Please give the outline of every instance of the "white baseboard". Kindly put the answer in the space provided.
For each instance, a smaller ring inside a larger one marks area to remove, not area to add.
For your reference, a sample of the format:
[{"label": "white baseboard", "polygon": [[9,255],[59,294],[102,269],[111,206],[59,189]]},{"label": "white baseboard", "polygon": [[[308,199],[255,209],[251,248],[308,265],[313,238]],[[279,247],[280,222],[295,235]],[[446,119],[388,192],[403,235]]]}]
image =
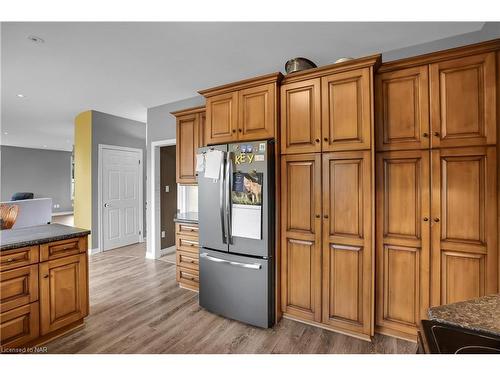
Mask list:
[{"label": "white baseboard", "polygon": [[161,249],[160,252],[160,257],[170,254],[175,253],[176,249],[175,245],[174,245],[167,248]]},{"label": "white baseboard", "polygon": [[90,255],[94,255],[101,252],[102,251],[98,248],[94,248],[96,249],[88,249],[88,254]]}]

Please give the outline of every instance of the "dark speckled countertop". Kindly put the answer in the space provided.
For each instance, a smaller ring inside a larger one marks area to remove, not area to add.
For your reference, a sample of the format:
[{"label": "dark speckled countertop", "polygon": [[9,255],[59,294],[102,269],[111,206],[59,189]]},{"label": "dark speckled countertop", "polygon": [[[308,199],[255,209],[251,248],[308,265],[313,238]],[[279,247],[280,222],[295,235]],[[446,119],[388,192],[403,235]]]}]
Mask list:
[{"label": "dark speckled countertop", "polygon": [[82,229],[58,224],[47,224],[36,226],[17,229],[4,230],[0,231],[0,251],[12,249],[27,246],[31,246],[49,242],[83,236],[90,234],[89,230]]},{"label": "dark speckled countertop", "polygon": [[187,212],[183,213],[177,213],[174,219],[174,222],[180,222],[185,223],[198,224],[198,212]]},{"label": "dark speckled countertop", "polygon": [[493,295],[485,296],[477,299],[439,306],[430,308],[428,314],[430,320],[434,320],[443,323],[468,329],[479,332],[496,335],[500,336],[500,293]]}]

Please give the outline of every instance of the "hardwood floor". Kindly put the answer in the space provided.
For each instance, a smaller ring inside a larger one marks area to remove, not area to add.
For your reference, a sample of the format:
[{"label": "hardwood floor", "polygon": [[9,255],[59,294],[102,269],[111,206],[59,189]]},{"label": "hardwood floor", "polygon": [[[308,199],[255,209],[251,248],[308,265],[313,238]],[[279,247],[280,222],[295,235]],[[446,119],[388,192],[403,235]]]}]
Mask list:
[{"label": "hardwood floor", "polygon": [[90,281],[90,312],[84,328],[57,339],[48,344],[48,353],[415,353],[417,344],[377,334],[371,343],[283,318],[274,328],[265,330],[253,327],[209,313],[198,305],[198,293],[179,288],[175,280],[175,265],[166,262],[144,259],[145,244],[138,244],[91,256],[89,261]]}]

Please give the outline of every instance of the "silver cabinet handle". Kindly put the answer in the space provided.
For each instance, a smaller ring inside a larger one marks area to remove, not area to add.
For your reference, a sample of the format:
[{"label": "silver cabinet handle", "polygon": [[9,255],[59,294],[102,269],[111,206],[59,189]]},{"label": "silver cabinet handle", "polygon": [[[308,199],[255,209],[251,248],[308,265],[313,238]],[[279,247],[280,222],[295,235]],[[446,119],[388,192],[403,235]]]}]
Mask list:
[{"label": "silver cabinet handle", "polygon": [[262,268],[261,264],[257,263],[244,263],[233,261],[226,260],[210,256],[208,253],[201,253],[199,257],[204,258],[210,261],[218,263],[224,263],[229,264],[233,266],[250,269],[255,269],[257,270]]}]

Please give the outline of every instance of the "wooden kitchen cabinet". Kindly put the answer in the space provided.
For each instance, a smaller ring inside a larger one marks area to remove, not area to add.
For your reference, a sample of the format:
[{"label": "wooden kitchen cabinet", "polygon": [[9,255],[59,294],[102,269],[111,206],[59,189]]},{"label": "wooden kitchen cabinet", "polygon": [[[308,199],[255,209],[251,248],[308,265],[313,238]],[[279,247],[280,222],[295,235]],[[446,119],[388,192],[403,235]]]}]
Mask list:
[{"label": "wooden kitchen cabinet", "polygon": [[282,181],[281,186],[282,194],[281,227],[281,300],[283,313],[288,316],[306,320],[320,322],[321,318],[321,157],[317,154],[308,154],[304,155],[291,155],[283,156],[281,160]]},{"label": "wooden kitchen cabinet", "polygon": [[322,253],[323,307],[322,322],[335,328],[371,336],[373,288],[372,213],[373,192],[372,183],[371,150],[327,153],[322,155],[323,181],[323,230]]},{"label": "wooden kitchen cabinet", "polygon": [[429,115],[429,92],[428,65],[408,68],[376,74],[375,86],[376,140],[377,151],[421,149],[429,148],[430,144]]},{"label": "wooden kitchen cabinet", "polygon": [[176,181],[180,184],[196,184],[196,155],[198,148],[204,146],[205,142],[205,131],[204,127],[205,119],[205,107],[201,106],[171,113],[176,117]]},{"label": "wooden kitchen cabinet", "polygon": [[281,88],[281,153],[285,154],[321,152],[321,80],[318,78],[285,84]]},{"label": "wooden kitchen cabinet", "polygon": [[410,150],[406,151],[393,151],[378,153],[376,164],[376,237],[376,324],[379,332],[412,339],[416,339],[417,332],[421,319],[427,319],[427,310],[430,305],[430,169],[428,150]]},{"label": "wooden kitchen cabinet", "polygon": [[371,148],[372,117],[372,82],[370,68],[362,68],[328,75],[321,78],[322,102],[321,110],[322,114],[322,151],[362,150]]},{"label": "wooden kitchen cabinet", "polygon": [[87,253],[75,255],[40,263],[39,269],[40,301],[40,333],[44,335],[82,319],[88,314],[88,286],[87,263]]},{"label": "wooden kitchen cabinet", "polygon": [[246,141],[251,141],[275,138],[277,133],[278,103],[278,85],[282,78],[281,72],[266,75],[201,91],[199,93],[206,97],[206,144],[210,145]]},{"label": "wooden kitchen cabinet", "polygon": [[31,265],[7,271],[0,272],[0,313],[34,302],[38,300],[38,265]]},{"label": "wooden kitchen cabinet", "polygon": [[187,222],[175,222],[176,238],[176,280],[180,286],[197,292],[199,288],[199,229],[198,224]]},{"label": "wooden kitchen cabinet", "polygon": [[430,116],[432,133],[431,142],[432,148],[445,147],[462,147],[495,144],[496,140],[497,115],[495,77],[496,79],[495,52],[474,55],[432,63],[429,67],[430,91]]},{"label": "wooden kitchen cabinet", "polygon": [[474,298],[497,292],[498,274],[497,219],[495,207],[497,206],[497,191],[496,146],[432,150],[432,203],[431,212],[432,262],[431,289],[431,305],[447,304]]}]

